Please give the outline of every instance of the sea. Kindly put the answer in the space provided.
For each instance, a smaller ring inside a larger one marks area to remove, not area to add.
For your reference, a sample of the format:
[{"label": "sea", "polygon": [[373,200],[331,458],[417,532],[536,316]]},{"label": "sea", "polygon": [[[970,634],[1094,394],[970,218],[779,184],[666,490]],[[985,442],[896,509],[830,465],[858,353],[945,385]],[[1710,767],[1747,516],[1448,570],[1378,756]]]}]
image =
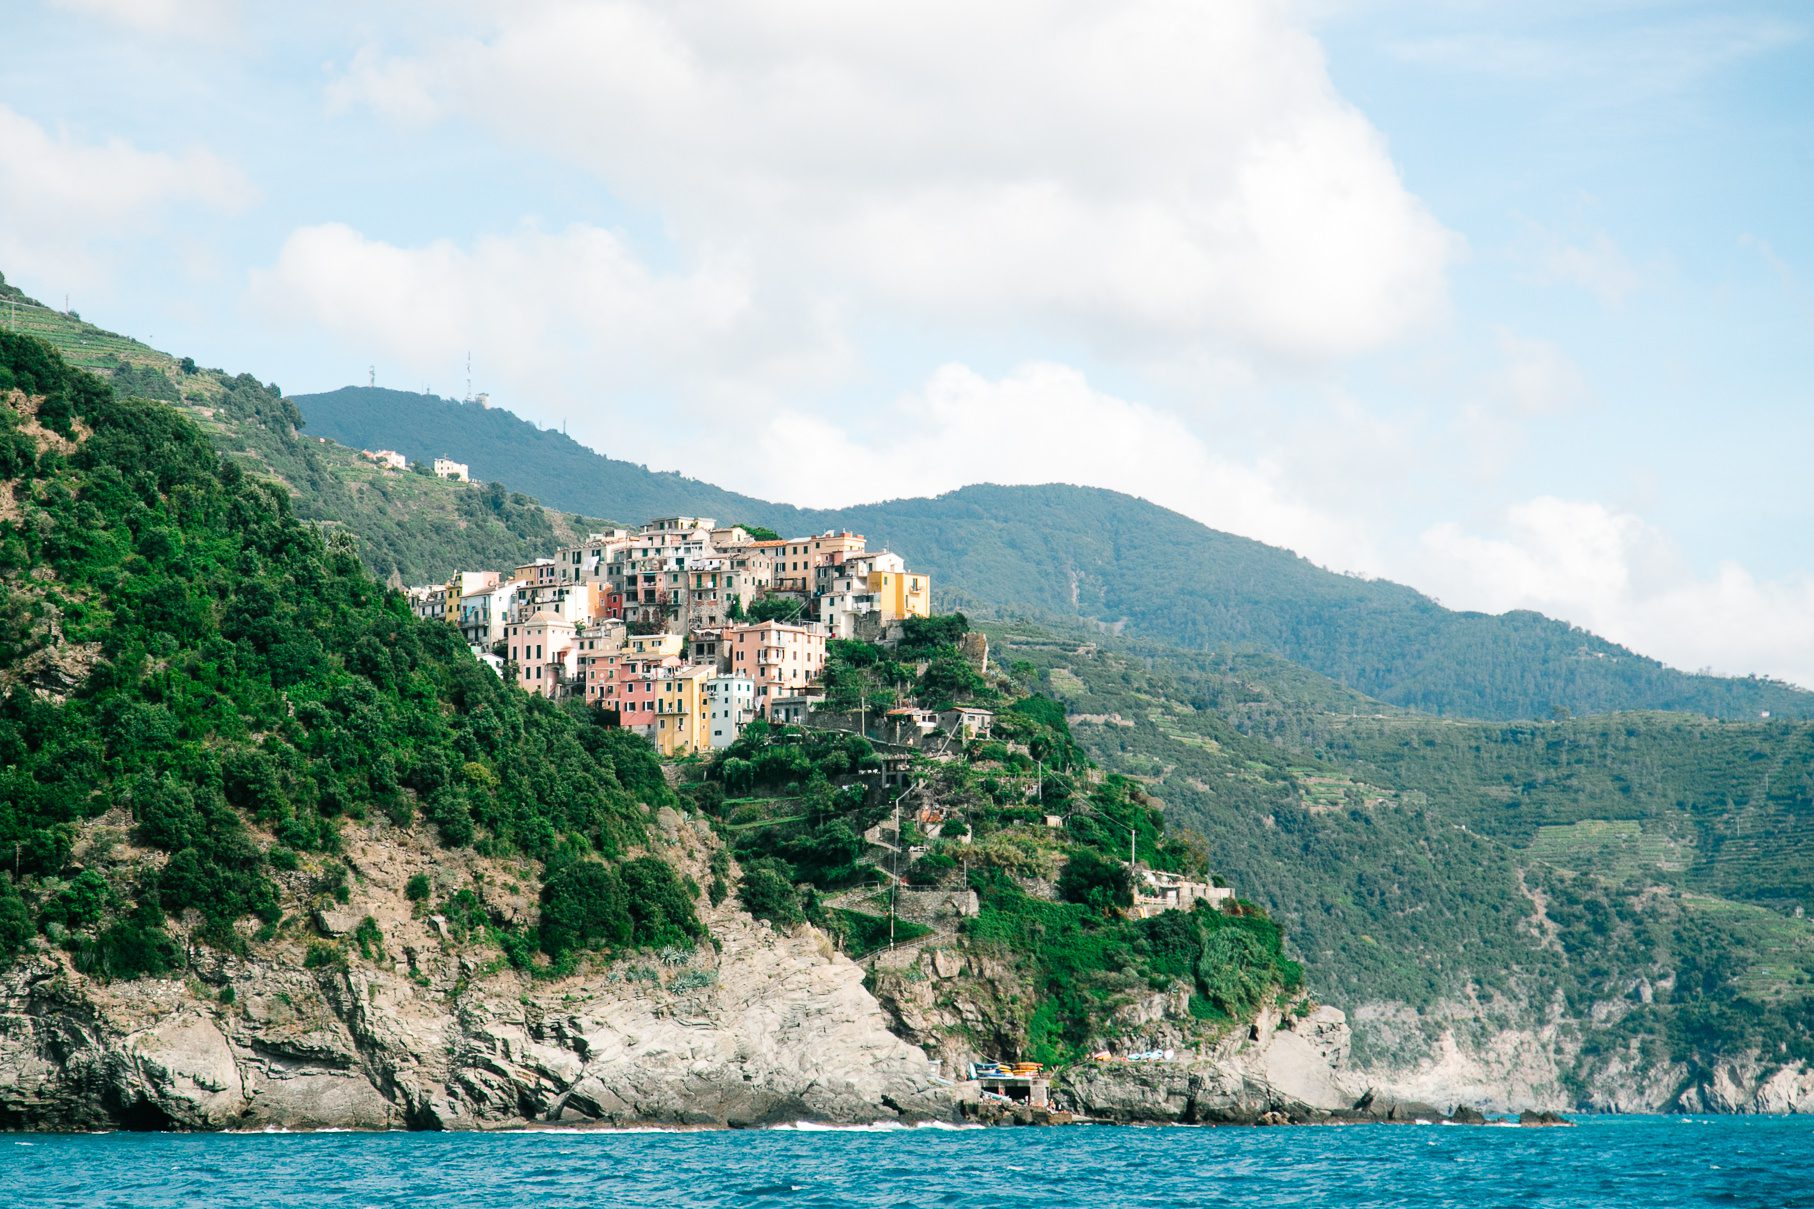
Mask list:
[{"label": "sea", "polygon": [[498,1134],[394,1133],[0,1135],[0,1205],[26,1207],[346,1207],[352,1209],[593,1206],[888,1207],[1127,1207],[1179,1209],[1196,1206],[1393,1206],[1465,1209],[1626,1206],[1814,1207],[1814,1118],[1608,1117],[1582,1117],[1577,1127],[1368,1125],[1311,1127],[789,1128],[737,1131],[529,1131]]}]

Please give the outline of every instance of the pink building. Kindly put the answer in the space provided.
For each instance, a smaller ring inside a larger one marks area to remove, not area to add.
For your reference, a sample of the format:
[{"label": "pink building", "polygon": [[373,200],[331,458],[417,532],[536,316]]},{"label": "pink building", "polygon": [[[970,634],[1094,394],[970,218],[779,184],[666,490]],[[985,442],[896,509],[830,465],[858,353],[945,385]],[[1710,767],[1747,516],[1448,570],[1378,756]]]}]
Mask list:
[{"label": "pink building", "polygon": [[820,673],[824,665],[826,652],[826,633],[818,625],[790,625],[772,621],[763,623],[732,627],[723,631],[723,645],[730,651],[729,674],[749,677],[755,687],[755,707],[764,717],[769,716],[774,698],[800,694]]},{"label": "pink building", "polygon": [[576,630],[572,623],[550,612],[540,611],[505,626],[506,657],[519,686],[549,698],[565,695],[578,681]]},{"label": "pink building", "polygon": [[618,710],[622,726],[653,726],[655,719],[655,691],[653,681],[663,669],[679,666],[684,649],[684,637],[672,634],[628,635],[619,649],[601,649],[591,654],[586,666],[585,689],[588,702],[604,708]]}]

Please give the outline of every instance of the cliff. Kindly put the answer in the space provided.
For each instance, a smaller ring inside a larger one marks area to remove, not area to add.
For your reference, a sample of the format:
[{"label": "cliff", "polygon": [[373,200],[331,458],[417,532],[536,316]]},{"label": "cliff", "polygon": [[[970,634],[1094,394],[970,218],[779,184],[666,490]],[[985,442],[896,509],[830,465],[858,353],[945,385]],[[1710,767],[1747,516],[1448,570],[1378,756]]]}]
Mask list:
[{"label": "cliff", "polygon": [[[839,1123],[952,1116],[955,1100],[924,1054],[892,1035],[858,968],[811,932],[786,937],[729,906],[699,905],[718,945],[550,980],[533,980],[447,938],[445,920],[423,915],[391,887],[451,859],[463,877],[485,871],[479,858],[439,852],[397,829],[382,826],[350,847],[346,858],[358,875],[350,903],[319,921],[329,932],[370,915],[383,929],[385,959],[311,969],[294,941],[254,947],[245,958],[198,950],[189,977],[102,983],[82,975],[60,954],[36,953],[0,977],[0,1126],[29,1129],[338,1127],[487,1129],[539,1123],[749,1125],[806,1119]],[[659,829],[671,860],[692,865],[710,842],[704,826],[664,811]]]},{"label": "cliff", "polygon": [[[1624,1113],[1796,1113],[1814,1111],[1814,1068],[1796,1059],[1752,1049],[1692,1062],[1633,1040],[1615,1047],[1589,1046],[1590,1031],[1559,1007],[1471,999],[1446,1001],[1418,1010],[1399,1002],[1372,1001],[1357,1006],[1353,1018],[1365,1057],[1353,1064],[1357,1076],[1397,1097],[1502,1112],[1528,1108]],[[1630,1005],[1605,1000],[1590,1007],[1588,1016],[1602,1024]]]},{"label": "cliff", "polygon": [[[1054,1101],[1089,1118],[1126,1123],[1231,1123],[1433,1119],[1444,1115],[1440,1108],[1377,1086],[1350,1065],[1350,1031],[1342,1011],[1298,1000],[1284,1011],[1268,1006],[1247,1022],[1212,1026],[1190,1016],[1187,990],[1129,994],[1106,1009],[1101,1026],[1118,1034],[1124,1050],[1171,1052],[1169,1061],[1084,1061],[1054,1072]],[[956,940],[880,956],[870,981],[896,1032],[939,1057],[946,1070],[1019,1050],[1027,1020],[1040,1004],[1023,968],[1011,956]]]}]

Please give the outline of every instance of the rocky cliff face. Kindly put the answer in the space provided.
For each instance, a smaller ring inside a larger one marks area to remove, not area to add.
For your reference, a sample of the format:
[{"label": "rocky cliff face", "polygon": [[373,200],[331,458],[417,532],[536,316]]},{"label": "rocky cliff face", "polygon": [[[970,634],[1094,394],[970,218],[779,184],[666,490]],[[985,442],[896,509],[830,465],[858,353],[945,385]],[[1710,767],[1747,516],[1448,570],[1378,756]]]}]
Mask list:
[{"label": "rocky cliff face", "polygon": [[[1088,1118],[1145,1123],[1258,1121],[1272,1114],[1288,1120],[1377,1119],[1443,1115],[1436,1108],[1376,1086],[1349,1067],[1350,1039],[1345,1014],[1330,1006],[1308,1007],[1286,1013],[1268,1009],[1250,1024],[1206,1040],[1202,1024],[1188,1015],[1188,993],[1137,993],[1116,1008],[1106,1027],[1140,1049],[1172,1050],[1172,1061],[1084,1063],[1060,1074],[1055,1089],[1059,1099]],[[967,1062],[1022,1055],[1028,1020],[1036,1005],[1033,993],[1012,964],[991,953],[948,941],[881,959],[870,978],[898,1033],[939,1057],[947,1070],[960,1070]]]},{"label": "rocky cliff face", "polygon": [[[335,1127],[495,1128],[541,1122],[756,1124],[802,1119],[854,1122],[951,1116],[954,1100],[923,1053],[891,1034],[858,969],[812,933],[788,938],[727,905],[704,912],[717,944],[687,955],[621,960],[609,969],[541,983],[442,937],[443,922],[414,913],[399,891],[413,871],[461,881],[485,870],[445,866],[475,859],[414,846],[394,832],[359,841],[346,854],[359,876],[350,904],[323,912],[318,926],[332,933],[371,914],[384,931],[384,958],[305,970],[299,940],[253,947],[247,958],[198,955],[190,978],[100,985],[70,970],[61,954],[38,953],[0,977],[0,1126],[37,1129]],[[702,828],[664,812],[660,827],[675,860],[696,862],[709,842]]]},{"label": "rocky cliff face", "polygon": [[[1393,1096],[1436,1103],[1466,1105],[1489,1112],[1519,1111],[1527,1108],[1635,1113],[1678,1112],[1782,1113],[1814,1111],[1814,1069],[1800,1062],[1771,1061],[1756,1051],[1723,1058],[1701,1072],[1680,1061],[1656,1059],[1636,1043],[1590,1054],[1584,1050],[1581,1023],[1565,1015],[1558,1004],[1542,1010],[1525,1005],[1468,1001],[1447,1002],[1419,1012],[1404,1004],[1375,1002],[1358,1005],[1353,1016],[1368,1056],[1356,1065],[1356,1075]],[[1601,1004],[1596,1017],[1602,1021],[1621,1008],[1619,1004]]]}]

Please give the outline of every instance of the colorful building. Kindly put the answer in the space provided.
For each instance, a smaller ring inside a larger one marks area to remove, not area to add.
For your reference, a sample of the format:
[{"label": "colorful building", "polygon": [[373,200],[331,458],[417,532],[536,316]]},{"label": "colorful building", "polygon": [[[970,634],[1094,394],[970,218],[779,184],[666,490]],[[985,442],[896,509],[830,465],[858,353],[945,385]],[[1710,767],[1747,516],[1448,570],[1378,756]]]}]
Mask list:
[{"label": "colorful building", "polygon": [[707,684],[716,674],[716,668],[699,666],[683,666],[664,670],[654,682],[656,726],[653,738],[660,754],[668,757],[691,754],[709,749],[709,709]]},{"label": "colorful building", "polygon": [[575,625],[553,613],[542,611],[505,625],[507,667],[516,668],[514,678],[521,687],[549,698],[564,696],[579,685]]},{"label": "colorful building", "polygon": [[738,738],[744,725],[756,715],[755,686],[751,677],[735,674],[722,674],[711,677],[706,683],[709,724],[709,746],[714,749],[728,747]]},{"label": "colorful building", "polygon": [[795,625],[771,621],[762,623],[731,627],[724,630],[724,641],[730,651],[729,672],[749,677],[754,682],[756,710],[764,716],[769,715],[769,704],[774,698],[798,694],[819,675],[824,666],[827,634],[818,624]]}]

